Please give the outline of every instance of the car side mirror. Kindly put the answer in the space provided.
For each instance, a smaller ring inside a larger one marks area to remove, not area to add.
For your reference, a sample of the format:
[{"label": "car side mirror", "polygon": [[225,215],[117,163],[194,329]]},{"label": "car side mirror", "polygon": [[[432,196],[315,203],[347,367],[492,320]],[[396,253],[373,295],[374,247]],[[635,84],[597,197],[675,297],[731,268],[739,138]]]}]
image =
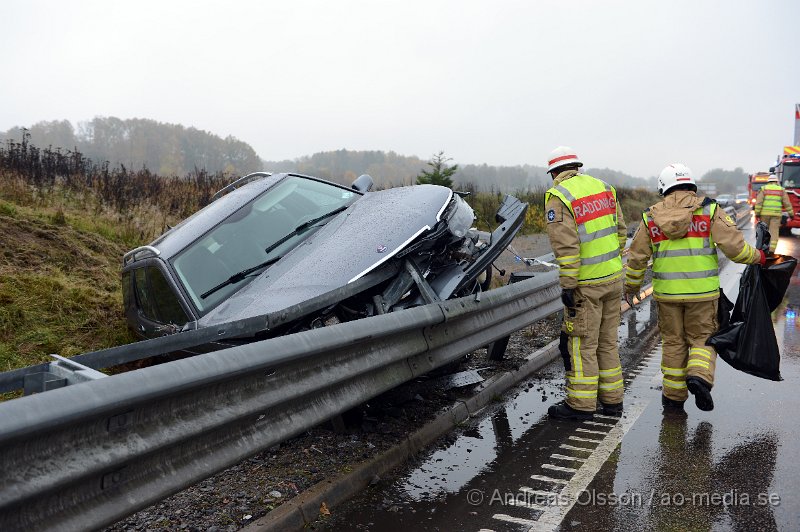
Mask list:
[{"label": "car side mirror", "polygon": [[373,187],[374,183],[373,179],[367,174],[363,174],[353,181],[351,185],[351,188],[359,192],[366,193]]}]

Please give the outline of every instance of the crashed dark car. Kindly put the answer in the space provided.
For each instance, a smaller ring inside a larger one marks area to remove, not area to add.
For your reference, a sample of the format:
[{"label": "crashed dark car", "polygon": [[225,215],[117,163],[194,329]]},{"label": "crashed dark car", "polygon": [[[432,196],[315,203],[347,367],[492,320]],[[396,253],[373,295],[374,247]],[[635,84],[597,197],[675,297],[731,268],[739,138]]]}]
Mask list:
[{"label": "crashed dark car", "polygon": [[478,232],[472,226],[475,216],[470,206],[449,188],[432,185],[416,185],[371,192],[372,178],[363,174],[348,187],[305,175],[257,173],[243,177],[216,194],[211,203],[151,243],[124,254],[122,273],[124,306],[129,326],[143,339],[260,316],[277,316],[281,319],[267,320],[262,336],[270,337],[475,293],[489,288],[493,260],[506,248],[522,224],[528,205],[507,195],[495,217],[499,226],[491,233]]}]

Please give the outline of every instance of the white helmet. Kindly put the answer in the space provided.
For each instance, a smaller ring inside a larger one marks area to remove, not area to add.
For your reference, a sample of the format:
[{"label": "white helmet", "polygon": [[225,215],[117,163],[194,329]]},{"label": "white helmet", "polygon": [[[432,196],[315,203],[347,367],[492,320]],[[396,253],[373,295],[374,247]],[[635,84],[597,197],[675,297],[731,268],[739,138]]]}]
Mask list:
[{"label": "white helmet", "polygon": [[575,165],[579,167],[583,166],[583,164],[580,160],[575,152],[572,148],[564,146],[559,146],[551,152],[550,156],[548,159],[548,168],[547,172],[549,173],[558,168],[569,165]]},{"label": "white helmet", "polygon": [[678,185],[689,184],[696,186],[691,170],[686,166],[680,163],[673,163],[662,170],[657,180],[658,188],[658,193],[663,196],[672,188]]},{"label": "white helmet", "polygon": [[768,182],[772,182],[777,183],[779,182],[778,176],[775,174],[770,174],[768,180]]}]

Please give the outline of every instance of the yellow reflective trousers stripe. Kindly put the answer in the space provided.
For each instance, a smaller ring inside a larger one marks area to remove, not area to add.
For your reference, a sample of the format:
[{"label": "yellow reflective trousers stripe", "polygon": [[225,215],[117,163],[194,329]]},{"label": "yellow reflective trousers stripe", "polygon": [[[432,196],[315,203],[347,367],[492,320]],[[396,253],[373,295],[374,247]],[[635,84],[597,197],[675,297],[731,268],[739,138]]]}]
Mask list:
[{"label": "yellow reflective trousers stripe", "polygon": [[573,355],[572,368],[573,366],[576,376],[581,377],[583,376],[583,369],[580,351],[580,337],[573,337],[572,339]]},{"label": "yellow reflective trousers stripe", "polygon": [[609,391],[621,388],[623,387],[623,381],[621,378],[620,380],[608,383],[599,383],[599,389],[605,391]]},{"label": "yellow reflective trousers stripe", "polygon": [[599,375],[603,377],[611,377],[619,375],[623,374],[622,373],[622,371],[621,366],[616,366],[618,367],[604,370],[599,370]]},{"label": "yellow reflective trousers stripe", "polygon": [[566,376],[570,384],[586,384],[593,385],[598,382],[598,377],[573,376]]},{"label": "yellow reflective trousers stripe", "polygon": [[683,389],[687,388],[687,386],[685,382],[678,382],[670,380],[665,377],[663,379],[663,385],[670,388],[677,389]]},{"label": "yellow reflective trousers stripe", "polygon": [[701,348],[692,348],[690,351],[690,357],[693,355],[698,355],[703,357],[709,360],[709,361],[712,359],[711,354],[711,352],[705,349]]},{"label": "yellow reflective trousers stripe", "polygon": [[679,377],[687,375],[687,368],[672,368],[662,365],[661,366],[661,370],[664,375],[677,376]]},{"label": "yellow reflective trousers stripe", "polygon": [[579,398],[596,398],[598,394],[597,389],[593,390],[575,390],[569,387],[566,387],[567,395],[572,397]]}]

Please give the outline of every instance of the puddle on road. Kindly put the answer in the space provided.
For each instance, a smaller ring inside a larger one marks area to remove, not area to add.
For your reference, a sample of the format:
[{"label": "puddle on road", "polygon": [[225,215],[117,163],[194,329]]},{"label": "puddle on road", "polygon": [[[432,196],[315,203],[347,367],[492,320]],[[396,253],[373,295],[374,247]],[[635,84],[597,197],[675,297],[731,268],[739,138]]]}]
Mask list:
[{"label": "puddle on road", "polygon": [[[447,493],[455,493],[461,490],[478,475],[491,473],[493,464],[517,443],[524,434],[533,427],[543,423],[547,408],[559,398],[562,391],[560,378],[537,381],[528,381],[526,389],[516,394],[513,400],[494,408],[495,412],[485,417],[475,426],[463,431],[452,443],[435,451],[400,484],[399,490],[413,501],[434,500]],[[523,449],[515,455],[522,460],[526,453]]]},{"label": "puddle on road", "polygon": [[656,326],[657,320],[657,303],[650,297],[643,302],[639,303],[636,307],[634,312],[628,312],[623,315],[618,332],[620,347],[635,344],[639,338],[649,329]]}]

